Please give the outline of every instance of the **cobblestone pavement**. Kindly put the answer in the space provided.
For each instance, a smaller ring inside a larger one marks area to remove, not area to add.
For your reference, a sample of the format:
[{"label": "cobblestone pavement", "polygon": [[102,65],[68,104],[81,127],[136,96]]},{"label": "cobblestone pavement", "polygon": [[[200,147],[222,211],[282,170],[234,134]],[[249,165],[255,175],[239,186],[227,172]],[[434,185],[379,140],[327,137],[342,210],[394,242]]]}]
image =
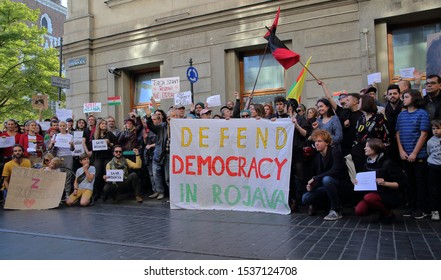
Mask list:
[{"label": "cobblestone pavement", "polygon": [[282,215],[247,212],[180,210],[170,210],[169,205],[155,200],[137,204],[131,201],[125,201],[117,203],[97,203],[91,207],[83,208],[76,206],[68,208],[63,206],[57,209],[36,211],[24,211],[0,210],[0,259],[23,260],[52,259],[137,260],[152,259],[156,260],[163,259],[173,260],[184,259],[293,259],[318,260],[399,259],[436,260],[441,259],[441,222],[434,222],[429,219],[418,220],[398,217],[393,224],[380,224],[375,217],[356,218],[351,209],[345,209],[343,219],[334,222],[324,221],[322,215],[311,217],[304,213],[289,215]]}]

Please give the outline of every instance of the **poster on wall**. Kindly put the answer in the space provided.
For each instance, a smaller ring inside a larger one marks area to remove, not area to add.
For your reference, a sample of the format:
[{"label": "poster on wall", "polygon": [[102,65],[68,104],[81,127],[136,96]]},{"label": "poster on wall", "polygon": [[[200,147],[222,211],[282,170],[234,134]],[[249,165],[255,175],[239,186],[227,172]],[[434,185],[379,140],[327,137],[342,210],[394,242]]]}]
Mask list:
[{"label": "poster on wall", "polygon": [[294,132],[294,127],[290,119],[277,119],[277,121],[241,119],[221,120],[212,120],[172,119],[171,126],[171,137],[178,141],[171,141],[170,160],[170,209],[191,209],[244,211],[289,214],[290,210],[288,202],[290,170]]},{"label": "poster on wall", "polygon": [[441,76],[441,31],[440,33],[436,33],[430,34],[427,37],[427,49],[426,72],[426,76],[435,74]]}]

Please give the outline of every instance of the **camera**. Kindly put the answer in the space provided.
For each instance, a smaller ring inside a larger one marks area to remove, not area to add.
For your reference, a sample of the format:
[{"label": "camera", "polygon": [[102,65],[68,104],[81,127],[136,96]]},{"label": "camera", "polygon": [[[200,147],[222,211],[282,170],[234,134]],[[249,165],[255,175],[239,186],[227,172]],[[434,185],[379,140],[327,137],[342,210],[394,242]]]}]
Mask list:
[{"label": "camera", "polygon": [[119,77],[121,74],[121,70],[113,66],[109,66],[108,69],[109,73],[113,74],[114,75]]}]

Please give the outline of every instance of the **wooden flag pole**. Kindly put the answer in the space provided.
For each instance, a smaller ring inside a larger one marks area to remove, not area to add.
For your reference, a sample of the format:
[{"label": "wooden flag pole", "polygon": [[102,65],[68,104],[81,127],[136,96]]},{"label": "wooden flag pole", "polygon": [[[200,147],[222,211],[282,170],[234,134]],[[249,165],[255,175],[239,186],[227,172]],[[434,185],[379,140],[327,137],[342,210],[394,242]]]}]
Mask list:
[{"label": "wooden flag pole", "polygon": [[244,109],[248,110],[251,103],[251,101],[253,97],[254,92],[256,87],[258,78],[261,70],[266,53],[268,48],[269,42],[266,45],[260,64],[256,78],[255,82],[254,83],[252,91],[244,107]]},{"label": "wooden flag pole", "polygon": [[309,73],[311,74],[313,78],[317,81],[319,81],[319,79],[305,66],[299,59],[299,62],[308,72]]}]

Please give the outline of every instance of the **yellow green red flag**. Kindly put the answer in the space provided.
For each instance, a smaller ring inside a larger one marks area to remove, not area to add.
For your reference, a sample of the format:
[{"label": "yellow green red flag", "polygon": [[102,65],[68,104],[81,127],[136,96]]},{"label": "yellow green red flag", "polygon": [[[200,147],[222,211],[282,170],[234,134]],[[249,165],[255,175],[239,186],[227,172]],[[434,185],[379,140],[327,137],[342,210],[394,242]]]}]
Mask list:
[{"label": "yellow green red flag", "polygon": [[291,87],[287,93],[287,99],[296,99],[300,104],[301,100],[300,101],[301,98],[302,91],[304,84],[306,75],[305,71],[305,67],[307,68],[309,65],[310,61],[312,57],[310,57],[306,63],[304,68],[301,71],[298,76],[296,80]]}]

